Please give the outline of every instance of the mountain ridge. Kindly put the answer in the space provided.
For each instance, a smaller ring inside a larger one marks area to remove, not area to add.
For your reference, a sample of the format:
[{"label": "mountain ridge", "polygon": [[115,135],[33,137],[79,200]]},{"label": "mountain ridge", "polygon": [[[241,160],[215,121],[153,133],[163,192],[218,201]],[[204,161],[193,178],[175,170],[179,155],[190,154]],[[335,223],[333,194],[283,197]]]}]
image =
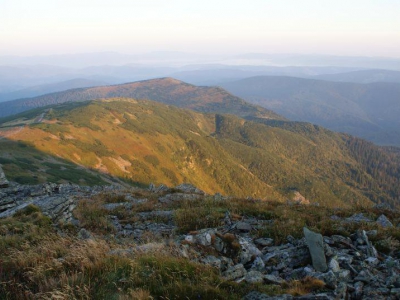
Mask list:
[{"label": "mountain ridge", "polygon": [[[350,205],[357,199],[363,204],[381,203],[398,204],[400,155],[347,135],[339,134],[311,124],[261,118],[255,122],[232,115],[199,113],[152,101],[114,98],[100,101],[66,103],[25,113],[25,119],[38,120],[37,116],[44,112],[41,122],[32,123],[8,138],[28,144],[49,155],[59,156],[68,162],[134,182],[175,185],[182,182],[189,182],[212,194],[216,192],[238,196],[269,197],[282,201],[298,191],[312,202],[332,206]],[[0,153],[9,160],[3,160],[5,171],[13,171],[17,179],[18,161],[9,150],[10,146],[0,140]],[[3,127],[18,126],[22,119],[2,124]],[[47,176],[48,170],[39,174],[39,179]],[[28,157],[28,161],[36,161],[35,157]],[[64,173],[57,171],[59,176]]]},{"label": "mountain ridge", "polygon": [[89,88],[83,88],[70,90],[27,99],[21,99],[0,103],[0,116],[4,116],[18,113],[32,108],[72,101],[83,101],[92,100],[100,98],[123,97],[154,100],[167,104],[193,109],[201,112],[230,113],[243,117],[250,116],[263,116],[269,118],[283,119],[284,118],[267,109],[257,106],[248,103],[238,97],[232,95],[221,88],[215,87],[197,87],[169,77],[158,79],[153,79],[123,84]]}]

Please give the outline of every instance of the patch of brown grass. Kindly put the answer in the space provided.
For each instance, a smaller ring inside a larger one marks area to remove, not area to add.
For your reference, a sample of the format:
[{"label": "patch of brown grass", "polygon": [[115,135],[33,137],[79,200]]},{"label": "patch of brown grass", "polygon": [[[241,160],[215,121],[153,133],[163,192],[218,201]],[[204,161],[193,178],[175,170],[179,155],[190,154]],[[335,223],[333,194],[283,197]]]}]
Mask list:
[{"label": "patch of brown grass", "polygon": [[306,277],[300,280],[296,280],[290,281],[284,284],[284,286],[285,292],[294,296],[301,296],[309,294],[309,293],[323,289],[325,287],[325,283],[321,280],[311,277]]}]

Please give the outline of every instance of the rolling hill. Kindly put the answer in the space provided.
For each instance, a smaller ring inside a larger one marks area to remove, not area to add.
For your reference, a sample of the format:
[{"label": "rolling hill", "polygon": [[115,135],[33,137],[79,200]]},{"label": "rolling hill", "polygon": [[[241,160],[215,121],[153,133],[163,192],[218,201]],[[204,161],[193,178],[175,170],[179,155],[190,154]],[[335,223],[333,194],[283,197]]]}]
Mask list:
[{"label": "rolling hill", "polygon": [[227,83],[222,83],[221,86],[234,94],[244,98],[248,101],[275,111],[280,114],[292,120],[311,122],[339,132],[346,132],[369,140],[382,145],[400,145],[400,87],[400,83],[391,83],[387,82],[364,84],[337,82],[290,77],[260,76]]},{"label": "rolling hill", "polygon": [[118,85],[76,89],[46,95],[28,99],[22,99],[0,103],[0,117],[11,115],[34,108],[67,102],[72,102],[114,97],[125,97],[139,99],[147,99],[201,112],[226,113],[234,114],[243,117],[259,117],[279,119],[284,119],[284,118],[262,107],[250,104],[239,98],[230,94],[221,88],[215,87],[200,87],[188,84],[172,78],[162,78]]},{"label": "rolling hill", "polygon": [[2,129],[7,138],[0,140],[0,151],[1,163],[9,179],[19,181],[29,180],[34,183],[46,181],[49,177],[53,180],[85,181],[84,175],[74,176],[75,168],[112,176],[121,180],[147,186],[149,183],[175,185],[184,182],[189,182],[211,194],[217,192],[238,197],[247,196],[280,200],[291,198],[296,190],[312,202],[332,206],[347,206],[357,204],[388,203],[395,205],[399,202],[400,184],[400,157],[398,153],[347,135],[339,134],[311,124],[261,118],[248,121],[236,116],[220,114],[204,114],[150,101],[121,98],[103,100],[68,103],[26,112],[18,116],[17,120],[2,120]]}]

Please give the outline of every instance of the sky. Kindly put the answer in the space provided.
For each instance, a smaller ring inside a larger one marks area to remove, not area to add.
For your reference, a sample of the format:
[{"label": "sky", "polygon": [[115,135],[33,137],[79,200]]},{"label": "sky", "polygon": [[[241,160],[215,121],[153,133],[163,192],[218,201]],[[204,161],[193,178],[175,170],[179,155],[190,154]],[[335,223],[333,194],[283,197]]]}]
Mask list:
[{"label": "sky", "polygon": [[400,57],[400,0],[394,0],[212,0],[67,0],[0,0],[0,55],[19,55],[24,56],[114,51],[129,54],[134,54],[157,51],[178,51],[203,54],[279,53],[319,54],[361,56]]}]

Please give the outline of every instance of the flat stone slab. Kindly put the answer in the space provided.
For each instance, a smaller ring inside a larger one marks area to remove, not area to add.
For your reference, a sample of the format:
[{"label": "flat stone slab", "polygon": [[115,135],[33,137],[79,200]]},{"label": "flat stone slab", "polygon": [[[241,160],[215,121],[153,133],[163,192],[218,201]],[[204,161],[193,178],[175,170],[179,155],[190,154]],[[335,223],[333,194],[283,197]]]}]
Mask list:
[{"label": "flat stone slab", "polygon": [[320,272],[326,272],[328,267],[327,266],[326,259],[324,251],[324,244],[322,235],[309,230],[308,228],[304,227],[303,230],[307,245],[309,249],[314,269]]}]

